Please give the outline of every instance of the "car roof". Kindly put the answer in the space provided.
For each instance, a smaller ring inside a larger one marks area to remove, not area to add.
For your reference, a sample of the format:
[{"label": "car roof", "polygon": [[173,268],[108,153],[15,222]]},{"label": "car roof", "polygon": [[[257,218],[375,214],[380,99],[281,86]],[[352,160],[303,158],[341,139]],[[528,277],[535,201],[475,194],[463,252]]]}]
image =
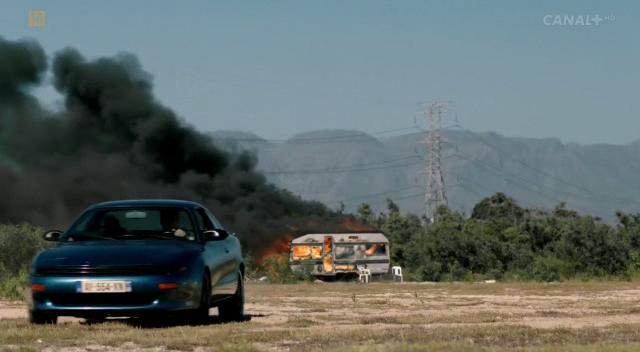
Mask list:
[{"label": "car roof", "polygon": [[88,209],[103,208],[128,207],[173,207],[194,208],[203,207],[202,205],[196,202],[184,200],[170,199],[135,199],[133,200],[121,200],[111,201],[99,203],[93,205]]}]

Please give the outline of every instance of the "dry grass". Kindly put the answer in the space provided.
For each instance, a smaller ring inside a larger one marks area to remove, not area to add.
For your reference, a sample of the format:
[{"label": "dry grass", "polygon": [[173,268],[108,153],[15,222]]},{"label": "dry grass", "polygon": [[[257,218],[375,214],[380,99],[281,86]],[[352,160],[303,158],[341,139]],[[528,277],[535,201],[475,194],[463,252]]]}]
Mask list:
[{"label": "dry grass", "polygon": [[[341,352],[371,352],[419,352],[423,351],[427,352],[496,352],[511,351],[511,348],[481,346],[470,344],[454,344],[431,343],[429,344],[390,344],[362,347],[356,347],[337,349]],[[517,350],[523,352],[615,352],[634,352],[640,350],[640,344],[635,343],[631,344],[598,344],[586,346],[584,345],[567,345],[545,346],[528,347],[518,348]]]},{"label": "dry grass", "polygon": [[247,285],[247,312],[253,315],[250,322],[221,324],[212,319],[211,324],[198,326],[179,325],[141,326],[134,321],[124,320],[87,326],[69,318],[56,326],[32,327],[23,319],[0,319],[0,350],[58,350],[109,349],[115,351],[137,349],[143,351],[183,350],[250,351],[261,350],[324,351],[328,350],[351,351],[369,350],[390,351],[626,351],[640,350],[640,284],[631,282],[598,282],[590,283],[571,282],[559,284],[517,283],[513,284],[381,284],[361,285],[348,283],[283,285]]}]

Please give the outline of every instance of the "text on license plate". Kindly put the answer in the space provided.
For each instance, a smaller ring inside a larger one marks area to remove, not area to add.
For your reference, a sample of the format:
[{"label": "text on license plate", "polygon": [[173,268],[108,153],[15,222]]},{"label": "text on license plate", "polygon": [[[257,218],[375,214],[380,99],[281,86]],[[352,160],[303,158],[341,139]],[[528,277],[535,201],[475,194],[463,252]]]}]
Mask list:
[{"label": "text on license plate", "polygon": [[131,292],[131,281],[80,281],[78,286],[77,291],[81,293],[112,293]]}]

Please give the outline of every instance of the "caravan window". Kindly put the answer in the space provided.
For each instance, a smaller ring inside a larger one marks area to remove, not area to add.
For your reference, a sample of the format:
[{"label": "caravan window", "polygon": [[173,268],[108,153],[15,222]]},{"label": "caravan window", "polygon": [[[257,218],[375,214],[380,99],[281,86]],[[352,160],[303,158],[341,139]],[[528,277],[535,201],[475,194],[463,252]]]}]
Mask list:
[{"label": "caravan window", "polygon": [[386,244],[382,243],[375,243],[373,244],[337,244],[335,250],[335,258],[338,260],[355,260],[378,259],[385,259],[387,256]]},{"label": "caravan window", "polygon": [[292,260],[313,259],[318,259],[322,257],[322,246],[316,245],[315,246],[311,245],[293,245],[292,248]]}]

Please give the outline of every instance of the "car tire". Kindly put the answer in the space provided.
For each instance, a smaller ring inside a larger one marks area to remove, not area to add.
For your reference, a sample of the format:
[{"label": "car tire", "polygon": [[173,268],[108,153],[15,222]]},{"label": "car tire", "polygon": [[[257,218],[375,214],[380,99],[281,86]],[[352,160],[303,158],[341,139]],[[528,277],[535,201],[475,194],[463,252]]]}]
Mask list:
[{"label": "car tire", "polygon": [[223,321],[227,322],[232,321],[244,321],[244,279],[242,273],[238,271],[238,285],[236,293],[230,298],[222,302],[218,307],[219,314],[219,318]]},{"label": "car tire", "polygon": [[29,322],[32,324],[36,325],[55,324],[57,323],[57,316],[36,311],[30,310],[29,313]]},{"label": "car tire", "polygon": [[211,288],[209,276],[205,274],[203,277],[201,292],[200,301],[198,308],[194,310],[192,314],[192,318],[197,322],[202,322],[206,321],[209,317],[210,300],[211,292]]}]

